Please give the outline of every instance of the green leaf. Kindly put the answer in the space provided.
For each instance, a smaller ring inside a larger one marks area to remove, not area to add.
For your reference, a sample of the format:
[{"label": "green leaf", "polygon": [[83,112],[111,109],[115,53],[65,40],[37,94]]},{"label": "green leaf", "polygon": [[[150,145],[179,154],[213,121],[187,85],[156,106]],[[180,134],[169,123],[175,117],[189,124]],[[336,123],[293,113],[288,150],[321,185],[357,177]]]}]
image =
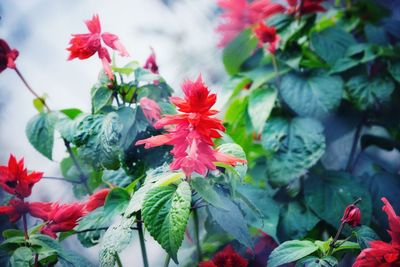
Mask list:
[{"label": "green leaf", "polygon": [[63,109],[59,111],[64,114],[69,118],[73,120],[74,119],[79,115],[83,113],[82,112],[80,109],[75,108],[72,108],[68,109]]},{"label": "green leaf", "polygon": [[113,188],[109,193],[107,196],[104,206],[104,212],[107,213],[121,213],[124,211],[130,200],[130,196],[128,192],[124,189],[120,188]]},{"label": "green leaf", "polygon": [[314,73],[310,75],[304,75],[300,73],[292,72],[282,77],[280,89],[281,96],[291,109],[293,109],[299,116],[307,116],[320,118],[325,116],[338,107],[341,101],[343,92],[343,80],[338,76],[330,76],[324,73]]},{"label": "green leaf", "polygon": [[313,256],[309,256],[305,258],[304,258],[296,263],[295,267],[333,267],[338,266],[338,262],[337,259],[331,256],[320,258]]},{"label": "green leaf", "polygon": [[231,199],[226,196],[222,193],[219,193],[220,197],[224,203],[226,209],[220,209],[211,205],[208,205],[207,208],[211,216],[212,220],[216,222],[223,230],[245,246],[253,249],[253,242],[249,233],[247,224],[243,215],[239,208]]},{"label": "green leaf", "polygon": [[325,138],[323,134],[323,127],[318,121],[308,118],[295,118],[291,120],[283,118],[277,117],[269,120],[265,125],[262,135],[262,144],[265,149],[272,154],[267,161],[267,169],[269,180],[273,185],[280,186],[289,184],[293,180],[306,173],[307,169],[311,167],[318,161],[325,151]]},{"label": "green leaf", "polygon": [[363,225],[354,230],[353,232],[357,239],[357,241],[361,249],[369,248],[370,246],[369,242],[376,240],[380,240],[379,236],[376,234],[374,230],[373,230],[369,227],[365,225]]},{"label": "green leaf", "polygon": [[277,97],[277,91],[274,87],[268,86],[266,87],[262,87],[255,90],[251,92],[249,99],[248,112],[249,115],[254,128],[257,133],[260,133],[262,130],[266,121],[270,115],[271,112],[274,106],[275,101]]},{"label": "green leaf", "polygon": [[195,176],[191,178],[190,183],[191,187],[206,201],[210,204],[218,208],[225,209],[226,209],[224,202],[221,199],[219,195],[215,190],[213,186],[210,184],[209,180],[203,177],[197,176]]},{"label": "green leaf", "polygon": [[303,238],[320,220],[310,209],[300,202],[296,201],[293,201],[288,203],[281,208],[280,218],[278,226],[278,234],[279,240],[284,240],[296,238]]},{"label": "green leaf", "polygon": [[111,104],[112,100],[113,91],[110,89],[104,86],[100,85],[97,85],[92,88],[91,93],[91,97],[93,113],[97,113],[104,107],[110,104]]},{"label": "green leaf", "polygon": [[397,62],[390,62],[388,68],[388,70],[394,79],[399,83],[400,83],[400,61],[395,61]]},{"label": "green leaf", "polygon": [[330,224],[336,227],[340,224],[340,220],[346,207],[353,202],[360,196],[362,200],[358,205],[360,208],[362,216],[361,220],[363,224],[368,224],[370,220],[372,211],[371,202],[371,198],[366,188],[359,184],[352,175],[342,172],[327,171],[319,175],[313,174],[305,181],[304,188],[304,195],[306,204],[321,218]]},{"label": "green leaf", "polygon": [[143,206],[142,212],[143,218],[146,228],[153,237],[168,253],[175,262],[178,263],[177,256],[177,252],[182,243],[187,223],[189,218],[191,201],[191,190],[189,184],[185,181],[176,186],[172,185],[156,187],[150,190],[146,195]]},{"label": "green leaf", "polygon": [[226,46],[223,52],[223,62],[226,70],[228,74],[233,75],[239,72],[241,66],[253,53],[257,46],[257,39],[252,33],[251,29],[247,29],[241,33]]},{"label": "green leaf", "polygon": [[354,37],[349,33],[338,27],[331,27],[319,32],[314,32],[311,36],[311,44],[317,54],[329,64],[334,65],[337,60],[344,57],[348,47],[352,45],[356,44]]},{"label": "green leaf", "polygon": [[305,257],[309,255],[318,250],[318,248],[313,242],[304,240],[303,241],[297,240],[290,240],[292,241],[287,241],[283,243],[273,250],[269,257],[268,262],[268,267],[276,267],[288,263],[296,261]]},{"label": "green leaf", "polygon": [[390,96],[395,89],[395,85],[392,80],[388,77],[376,77],[371,80],[365,75],[359,75],[357,76],[353,76],[347,83],[348,92],[351,100],[356,106],[358,108],[362,110],[373,107],[377,103],[381,103],[386,102],[390,100]]},{"label": "green leaf", "polygon": [[81,159],[92,164],[95,168],[99,169],[103,168],[110,169],[117,169],[119,166],[119,156],[121,152],[121,134],[123,129],[123,125],[119,118],[118,113],[112,112],[105,115],[101,114],[95,115],[89,115],[82,119],[78,125],[78,128],[74,137],[74,143],[78,148],[78,154]]},{"label": "green leaf", "polygon": [[21,247],[17,249],[16,249],[12,255],[10,259],[10,266],[13,267],[28,267],[30,266],[30,262],[33,261],[33,252],[30,248],[26,247]]},{"label": "green leaf", "polygon": [[57,119],[56,113],[42,113],[35,116],[29,121],[26,127],[26,134],[30,143],[32,144],[34,148],[46,157],[52,161],[52,154],[54,139],[54,134],[55,124]]},{"label": "green leaf", "polygon": [[120,252],[128,246],[132,239],[134,232],[132,228],[135,222],[133,218],[124,218],[119,222],[117,222],[110,226],[106,232],[102,240],[99,259],[100,263],[100,266],[105,267],[115,267],[115,258],[116,254]]},{"label": "green leaf", "polygon": [[2,236],[6,239],[17,236],[24,236],[24,232],[18,229],[7,229],[2,232]]},{"label": "green leaf", "polygon": [[36,98],[33,100],[33,104],[36,109],[39,113],[42,113],[43,112],[45,107],[43,101],[44,101],[43,99],[45,98]]},{"label": "green leaf", "polygon": [[131,176],[127,175],[124,169],[122,168],[121,168],[117,170],[104,170],[102,178],[103,182],[109,183],[113,185],[121,187],[125,187],[129,185],[132,181],[133,183],[133,179]]},{"label": "green leaf", "polygon": [[359,250],[360,248],[359,244],[354,242],[348,241],[338,240],[338,244],[340,244],[340,246],[334,249],[332,253],[334,254],[334,253],[345,250]]}]

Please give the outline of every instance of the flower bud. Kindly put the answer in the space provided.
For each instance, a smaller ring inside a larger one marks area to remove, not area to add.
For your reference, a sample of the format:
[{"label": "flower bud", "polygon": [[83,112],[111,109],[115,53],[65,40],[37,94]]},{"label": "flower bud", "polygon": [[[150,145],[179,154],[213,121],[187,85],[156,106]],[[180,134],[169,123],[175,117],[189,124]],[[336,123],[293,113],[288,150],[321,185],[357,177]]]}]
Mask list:
[{"label": "flower bud", "polygon": [[341,220],[342,223],[348,223],[351,227],[355,227],[359,225],[360,223],[361,216],[361,212],[359,208],[356,205],[352,204],[346,207],[344,214]]}]

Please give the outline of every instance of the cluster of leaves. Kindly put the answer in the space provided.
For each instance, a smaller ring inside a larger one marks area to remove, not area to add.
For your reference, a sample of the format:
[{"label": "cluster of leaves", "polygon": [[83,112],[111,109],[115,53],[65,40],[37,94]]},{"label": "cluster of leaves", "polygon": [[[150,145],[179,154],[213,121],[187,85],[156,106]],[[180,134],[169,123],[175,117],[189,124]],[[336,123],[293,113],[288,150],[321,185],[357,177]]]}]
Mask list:
[{"label": "cluster of leaves", "polygon": [[[388,238],[384,231],[386,223],[381,211],[380,197],[385,196],[396,206],[400,206],[396,193],[400,188],[400,179],[397,165],[398,155],[388,153],[398,150],[399,134],[399,96],[399,21],[389,18],[390,12],[379,5],[369,1],[357,1],[351,7],[331,6],[326,2],[327,12],[296,17],[285,14],[278,14],[267,19],[265,23],[276,28],[281,38],[279,48],[274,56],[257,45],[257,39],[250,29],[243,30],[224,50],[223,59],[226,70],[231,76],[230,84],[232,89],[225,117],[228,136],[244,148],[249,160],[249,172],[245,179],[250,185],[252,192],[247,194],[255,200],[252,206],[241,205],[250,225],[261,229],[281,242],[296,239],[322,239],[327,235],[334,236],[345,206],[361,196],[362,224],[371,226],[383,239]],[[326,246],[330,241],[294,241],[284,242],[272,255],[268,266],[277,266],[312,255],[301,261],[300,266],[335,266],[344,253],[338,253],[337,259],[327,254]],[[366,226],[357,230],[358,236],[365,234],[367,239],[374,231]],[[254,212],[255,206],[263,216],[261,221],[255,216],[248,216]],[[348,249],[359,249],[358,245],[350,243]],[[359,237],[360,246],[365,247],[364,237]],[[314,257],[320,257],[319,264]]]}]

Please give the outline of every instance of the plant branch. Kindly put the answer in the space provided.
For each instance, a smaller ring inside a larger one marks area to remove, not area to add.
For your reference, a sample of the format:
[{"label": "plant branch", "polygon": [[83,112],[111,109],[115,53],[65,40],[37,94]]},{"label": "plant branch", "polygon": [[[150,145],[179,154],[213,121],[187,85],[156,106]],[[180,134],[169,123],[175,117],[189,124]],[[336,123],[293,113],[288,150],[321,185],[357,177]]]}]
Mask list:
[{"label": "plant branch", "polygon": [[195,237],[197,256],[198,262],[201,262],[202,260],[202,254],[200,242],[199,227],[199,219],[197,209],[193,209],[193,215],[194,227]]},{"label": "plant branch", "polygon": [[123,267],[122,263],[118,254],[119,253],[115,253],[115,259],[118,267]]},{"label": "plant branch", "polygon": [[[79,231],[75,231],[75,233],[83,233],[87,232],[96,231],[106,230],[111,226],[107,226],[107,227],[94,228],[81,230]],[[134,230],[138,230],[138,228],[136,227],[130,227],[130,229]]]},{"label": "plant branch", "polygon": [[28,240],[29,238],[28,231],[27,222],[26,213],[24,213],[22,217],[23,219],[24,236],[25,240]]},{"label": "plant branch", "polygon": [[354,160],[355,152],[356,152],[360,137],[362,129],[363,126],[366,118],[366,114],[364,112],[360,121],[357,126],[356,130],[354,134],[353,141],[350,153],[347,164],[345,169],[347,172],[351,172],[353,165],[352,164]]},{"label": "plant branch", "polygon": [[141,212],[139,211],[136,215],[137,230],[138,230],[139,237],[141,249],[142,257],[143,261],[143,265],[144,267],[148,267],[149,266],[148,261],[147,254],[144,237],[143,228],[143,224],[141,218]]}]

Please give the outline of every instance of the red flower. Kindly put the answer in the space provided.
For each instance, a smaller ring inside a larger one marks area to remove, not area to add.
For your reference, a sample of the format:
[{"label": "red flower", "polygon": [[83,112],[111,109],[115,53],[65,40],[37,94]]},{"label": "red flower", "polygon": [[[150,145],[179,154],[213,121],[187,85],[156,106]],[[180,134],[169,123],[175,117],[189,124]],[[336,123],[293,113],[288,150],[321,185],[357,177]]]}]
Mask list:
[{"label": "red flower", "polygon": [[156,57],[155,53],[153,49],[151,49],[151,53],[147,59],[143,67],[145,69],[147,69],[151,71],[152,73],[157,74],[159,73],[158,68],[158,66],[156,62]]},{"label": "red flower", "polygon": [[400,266],[400,216],[397,216],[393,208],[386,198],[381,198],[382,202],[384,202],[383,211],[387,213],[389,222],[389,226],[390,230],[388,231],[392,239],[390,243],[388,243],[381,241],[371,241],[370,244],[371,247],[363,250],[358,256],[352,267],[367,267],[384,266],[391,267]]},{"label": "red flower", "polygon": [[15,69],[16,68],[15,61],[19,54],[19,52],[15,49],[11,49],[6,41],[2,39],[0,39],[0,73],[6,69],[7,68]]},{"label": "red flower", "polygon": [[40,232],[54,238],[58,238],[57,237],[56,233],[61,232],[69,231],[73,229],[77,225],[77,221],[81,218],[86,215],[85,204],[79,203],[64,204],[60,205],[59,203],[53,203],[50,211],[48,214],[47,220],[45,224],[41,229]]},{"label": "red flower", "polygon": [[23,214],[26,214],[29,210],[29,204],[19,199],[14,198],[9,201],[9,202],[7,206],[0,206],[0,214],[4,214],[8,215],[10,222],[15,222],[19,220]]},{"label": "red flower", "polygon": [[253,31],[259,40],[260,47],[264,44],[268,44],[268,50],[271,54],[275,54],[280,38],[278,34],[277,36],[276,29],[273,27],[268,27],[265,23],[261,22],[257,25],[257,26],[253,28]]},{"label": "red flower", "polygon": [[342,223],[348,223],[350,226],[355,227],[359,225],[360,223],[361,218],[361,214],[360,210],[356,205],[352,204],[346,207],[344,214],[341,220]]},{"label": "red flower", "polygon": [[43,174],[42,172],[31,172],[29,175],[27,170],[24,166],[24,160],[23,158],[17,161],[14,155],[10,155],[8,166],[0,166],[0,185],[3,189],[9,193],[14,195],[20,198],[24,198],[30,196],[33,185],[39,181],[42,178]]},{"label": "red flower", "polygon": [[111,189],[107,188],[98,191],[92,195],[90,197],[86,203],[85,206],[86,211],[90,212],[104,205],[107,196]]},{"label": "red flower", "polygon": [[161,110],[158,104],[154,101],[146,97],[142,97],[140,100],[140,106],[145,116],[150,123],[153,124],[157,121],[161,119]]},{"label": "red flower", "polygon": [[221,18],[225,21],[217,27],[217,32],[222,33],[222,38],[219,44],[220,47],[223,47],[238,35],[242,31],[247,28],[262,21],[271,16],[278,13],[284,12],[285,8],[281,5],[273,3],[269,0],[255,0],[250,3],[246,0],[218,0],[218,5],[223,11]]},{"label": "red flower", "polygon": [[287,2],[289,6],[288,13],[291,14],[301,16],[301,15],[314,13],[321,12],[326,12],[326,10],[322,5],[323,0],[305,0],[301,1],[297,0],[287,0]]},{"label": "red flower", "polygon": [[101,33],[101,27],[98,15],[94,15],[91,20],[84,21],[90,33],[82,34],[72,34],[73,37],[70,42],[70,47],[66,48],[70,53],[68,60],[71,60],[75,58],[86,59],[97,53],[102,62],[104,69],[108,76],[110,80],[114,79],[110,66],[111,60],[108,50],[102,46],[101,39],[108,46],[114,50],[118,51],[121,56],[127,56],[129,55],[124,46],[120,42],[118,36],[110,33]]},{"label": "red flower", "polygon": [[33,202],[29,204],[29,213],[34,217],[39,218],[45,221],[47,221],[49,218],[49,213],[51,212],[53,203],[47,202]]},{"label": "red flower", "polygon": [[167,126],[167,134],[155,136],[137,142],[136,145],[140,145],[144,144],[146,149],[166,144],[174,147],[171,152],[175,158],[169,167],[173,170],[182,169],[188,178],[194,172],[204,175],[209,170],[217,169],[213,162],[222,161],[234,166],[238,162],[246,162],[232,156],[223,154],[211,148],[214,144],[212,139],[221,137],[220,131],[225,130],[220,120],[210,117],[218,113],[218,111],[210,109],[216,103],[216,94],[210,94],[208,89],[203,83],[201,76],[194,82],[190,81],[186,81],[182,86],[185,97],[170,97],[171,102],[176,105],[181,114],[171,115],[166,115],[154,125],[157,129]]},{"label": "red flower", "polygon": [[233,250],[231,245],[228,245],[221,251],[214,255],[214,256],[211,261],[203,262],[199,264],[199,267],[245,267],[249,266],[247,260]]}]

